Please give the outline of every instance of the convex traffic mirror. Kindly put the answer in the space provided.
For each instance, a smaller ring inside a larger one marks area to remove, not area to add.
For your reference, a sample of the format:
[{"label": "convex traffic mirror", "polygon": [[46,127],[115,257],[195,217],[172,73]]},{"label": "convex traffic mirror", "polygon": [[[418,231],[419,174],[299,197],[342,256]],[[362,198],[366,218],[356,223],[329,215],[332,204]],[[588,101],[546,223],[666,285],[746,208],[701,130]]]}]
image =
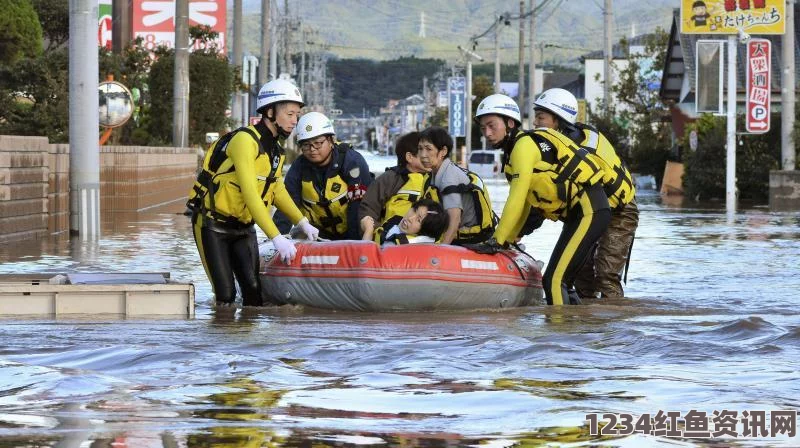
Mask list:
[{"label": "convex traffic mirror", "polygon": [[100,126],[108,128],[113,128],[121,126],[127,122],[133,114],[135,106],[133,100],[130,90],[121,83],[114,81],[106,81],[99,84],[99,122]]}]

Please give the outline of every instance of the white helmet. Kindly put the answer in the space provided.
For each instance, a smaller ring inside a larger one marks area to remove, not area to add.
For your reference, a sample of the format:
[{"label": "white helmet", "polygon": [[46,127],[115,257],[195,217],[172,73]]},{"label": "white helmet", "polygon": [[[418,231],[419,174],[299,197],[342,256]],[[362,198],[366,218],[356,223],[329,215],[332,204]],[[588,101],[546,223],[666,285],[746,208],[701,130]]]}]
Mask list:
[{"label": "white helmet", "polygon": [[543,109],[563,119],[570,124],[575,124],[578,111],[578,104],[575,96],[565,89],[557,88],[553,88],[547,90],[540,95],[534,103],[534,110],[539,109]]},{"label": "white helmet", "polygon": [[302,141],[307,140],[322,135],[335,135],[335,133],[331,120],[323,114],[319,112],[308,112],[300,118],[295,129],[297,140]]},{"label": "white helmet", "polygon": [[476,118],[486,115],[494,114],[504,116],[513,119],[521,126],[521,117],[519,107],[513,99],[503,94],[492,94],[482,100],[477,109]]},{"label": "white helmet", "polygon": [[257,99],[257,113],[263,113],[264,109],[269,105],[281,102],[294,102],[299,103],[301,107],[305,105],[299,90],[295,85],[288,81],[283,79],[275,79],[264,84],[259,91]]}]

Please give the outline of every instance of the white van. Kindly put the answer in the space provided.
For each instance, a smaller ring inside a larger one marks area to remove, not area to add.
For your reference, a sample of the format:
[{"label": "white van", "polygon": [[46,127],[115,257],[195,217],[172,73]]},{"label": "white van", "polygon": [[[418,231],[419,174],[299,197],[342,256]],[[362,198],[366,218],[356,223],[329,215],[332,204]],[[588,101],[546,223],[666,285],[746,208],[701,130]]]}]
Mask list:
[{"label": "white van", "polygon": [[496,177],[502,176],[501,169],[501,160],[502,150],[490,150],[473,150],[470,155],[469,160],[468,169],[474,172],[484,179],[490,179]]}]

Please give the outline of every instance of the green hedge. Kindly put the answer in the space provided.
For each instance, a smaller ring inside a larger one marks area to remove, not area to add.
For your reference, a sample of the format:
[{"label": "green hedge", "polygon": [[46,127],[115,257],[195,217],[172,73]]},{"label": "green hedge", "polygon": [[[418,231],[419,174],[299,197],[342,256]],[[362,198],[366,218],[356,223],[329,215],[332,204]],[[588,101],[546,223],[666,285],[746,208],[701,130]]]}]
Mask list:
[{"label": "green hedge", "polygon": [[[687,127],[685,135],[681,143],[684,148],[689,148],[688,137],[691,130],[696,130],[698,135],[697,151],[686,150],[683,157],[685,168],[682,184],[687,195],[699,200],[712,199],[725,199],[726,158],[726,118],[704,114],[694,123]],[[768,202],[769,186],[769,171],[780,168],[781,147],[780,132],[780,115],[774,114],[771,118],[771,130],[765,134],[737,136],[736,159],[736,169],[737,187],[740,199],[764,203]],[[743,116],[737,116],[737,129],[744,129]]]}]

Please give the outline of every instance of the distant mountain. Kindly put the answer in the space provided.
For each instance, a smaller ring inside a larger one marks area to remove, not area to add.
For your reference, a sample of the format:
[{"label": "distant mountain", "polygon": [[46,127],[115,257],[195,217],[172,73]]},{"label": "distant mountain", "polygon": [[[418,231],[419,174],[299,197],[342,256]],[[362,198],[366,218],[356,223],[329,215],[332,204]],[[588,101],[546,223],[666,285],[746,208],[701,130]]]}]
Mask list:
[{"label": "distant mountain", "polygon": [[[289,2],[289,15],[300,20],[305,29],[317,31],[316,36],[309,32],[306,39],[325,45],[328,52],[341,58],[388,59],[411,55],[421,58],[436,58],[452,61],[459,58],[458,45],[467,46],[472,36],[478,36],[488,30],[499,14],[508,13],[512,16],[519,16],[519,0],[453,0],[446,2],[432,2],[428,0],[305,0]],[[580,55],[602,48],[603,20],[603,0],[537,0],[536,43],[539,48],[537,59],[556,64],[577,65]],[[613,0],[615,41],[622,37],[649,32],[659,26],[667,28],[672,17],[672,9],[679,6],[679,0]],[[255,54],[259,53],[261,0],[243,0],[245,51]],[[511,20],[509,26],[503,25],[500,37],[501,57],[505,63],[517,60],[519,21]],[[488,59],[493,57],[494,47],[493,32],[478,39],[476,52]],[[273,0],[273,20],[284,18],[285,1]],[[525,0],[525,12],[529,2]]]}]

